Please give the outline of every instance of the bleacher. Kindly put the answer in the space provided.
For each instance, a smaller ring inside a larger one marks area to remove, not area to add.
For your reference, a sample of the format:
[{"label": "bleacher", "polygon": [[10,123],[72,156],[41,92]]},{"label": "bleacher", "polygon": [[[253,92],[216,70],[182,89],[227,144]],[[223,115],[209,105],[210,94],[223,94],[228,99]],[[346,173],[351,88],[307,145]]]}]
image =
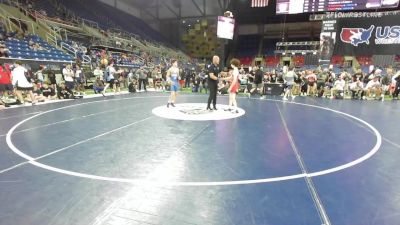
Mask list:
[{"label": "bleacher", "polygon": [[90,20],[98,22],[100,27],[106,30],[110,28],[120,27],[124,30],[138,35],[147,40],[151,41],[162,42],[166,42],[159,32],[157,32],[150,27],[140,19],[133,16],[108,5],[100,2],[96,0],[87,0],[83,1],[79,0],[59,0],[59,2],[67,8],[74,12],[81,17]]},{"label": "bleacher", "polygon": [[[56,48],[45,41],[36,35],[28,35],[26,38],[21,40],[13,38],[5,41],[6,46],[10,51],[9,57],[19,59],[27,59],[47,61],[71,62],[75,59],[73,57]],[[47,50],[34,50],[29,47],[29,40],[31,40],[38,44],[42,47]]]}]

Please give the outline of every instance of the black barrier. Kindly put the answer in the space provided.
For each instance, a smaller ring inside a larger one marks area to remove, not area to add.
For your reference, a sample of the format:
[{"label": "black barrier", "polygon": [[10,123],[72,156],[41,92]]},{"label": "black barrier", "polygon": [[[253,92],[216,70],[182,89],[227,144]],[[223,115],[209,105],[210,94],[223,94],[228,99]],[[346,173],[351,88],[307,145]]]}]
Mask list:
[{"label": "black barrier", "polygon": [[282,94],[284,89],[284,84],[276,83],[265,83],[264,85],[264,89],[263,94],[265,95],[269,95],[278,96]]}]

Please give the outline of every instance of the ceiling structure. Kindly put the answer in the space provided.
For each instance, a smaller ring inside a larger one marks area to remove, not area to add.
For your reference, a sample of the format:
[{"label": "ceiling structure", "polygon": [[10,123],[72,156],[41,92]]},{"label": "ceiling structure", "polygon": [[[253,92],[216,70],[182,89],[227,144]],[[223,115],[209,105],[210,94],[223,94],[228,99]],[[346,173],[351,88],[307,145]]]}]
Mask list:
[{"label": "ceiling structure", "polygon": [[205,18],[215,18],[219,15],[223,15],[223,13],[228,7],[231,1],[232,0],[119,0],[136,8],[140,10],[141,18],[146,21],[161,22],[168,20],[189,20]]}]

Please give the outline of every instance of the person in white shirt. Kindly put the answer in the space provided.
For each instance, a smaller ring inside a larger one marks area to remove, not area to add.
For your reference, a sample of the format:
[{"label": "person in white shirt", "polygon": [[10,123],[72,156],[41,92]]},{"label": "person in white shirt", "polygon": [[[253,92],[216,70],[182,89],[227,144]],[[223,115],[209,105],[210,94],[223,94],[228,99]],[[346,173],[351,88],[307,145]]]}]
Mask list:
[{"label": "person in white shirt", "polygon": [[371,93],[373,93],[375,96],[375,98],[381,97],[382,89],[381,84],[379,80],[379,76],[374,76],[373,79],[368,82],[364,90],[366,91],[366,95],[367,97],[371,97]]},{"label": "person in white shirt", "polygon": [[115,94],[116,91],[115,78],[117,72],[112,61],[109,65],[106,69],[106,85],[103,90],[102,95],[105,96],[106,90],[111,86],[113,89]]},{"label": "person in white shirt", "polygon": [[355,76],[354,76],[352,81],[349,85],[350,90],[352,94],[352,99],[356,99],[356,97],[360,99],[362,98],[364,83],[359,80],[361,79]]},{"label": "person in white shirt", "polygon": [[96,78],[99,77],[100,80],[103,80],[103,71],[99,68],[101,67],[96,67],[96,68],[93,73]]},{"label": "person in white shirt", "polygon": [[343,94],[344,89],[346,82],[345,84],[345,80],[344,80],[342,75],[340,75],[338,80],[336,80],[331,90],[331,97],[329,98],[333,99],[337,94],[339,92]]},{"label": "person in white shirt", "polygon": [[83,72],[81,68],[77,65],[76,64],[75,74],[76,90],[79,94],[85,94],[84,81]]},{"label": "person in white shirt", "polygon": [[286,85],[286,89],[283,98],[284,101],[287,101],[289,96],[292,97],[292,101],[293,99],[294,101],[295,97],[292,93],[292,89],[294,84],[295,84],[295,79],[297,79],[297,75],[294,71],[294,67],[292,66],[291,65],[288,69],[288,71],[284,74],[283,78]]},{"label": "person in white shirt", "polygon": [[68,64],[63,70],[62,72],[65,82],[66,87],[70,90],[73,90],[74,88],[74,73],[71,68],[71,65]]},{"label": "person in white shirt", "polygon": [[[12,71],[11,75],[12,79],[12,83],[15,88],[16,86],[16,92],[15,92],[19,101],[20,104],[24,103],[24,99],[22,95],[22,92],[26,92],[30,95],[31,99],[35,99],[32,90],[33,92],[33,87],[32,83],[29,82],[26,76],[27,72],[26,68],[23,67],[21,61],[17,61],[14,63],[15,67]],[[36,101],[32,101],[32,105],[33,105],[37,102]]]}]

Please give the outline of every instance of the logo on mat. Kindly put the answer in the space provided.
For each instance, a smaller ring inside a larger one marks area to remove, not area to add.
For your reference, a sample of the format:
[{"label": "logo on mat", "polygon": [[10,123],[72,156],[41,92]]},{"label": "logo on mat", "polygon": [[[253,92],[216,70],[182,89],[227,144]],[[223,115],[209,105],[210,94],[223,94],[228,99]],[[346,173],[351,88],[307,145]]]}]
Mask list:
[{"label": "logo on mat", "polygon": [[207,114],[211,112],[205,109],[204,106],[195,105],[191,105],[187,104],[189,105],[180,105],[182,106],[177,109],[182,113],[188,115],[194,115]]},{"label": "logo on mat", "polygon": [[368,45],[369,45],[369,41],[372,35],[372,33],[375,27],[376,26],[372,25],[367,29],[361,28],[342,28],[342,30],[340,35],[341,41],[347,43],[352,44],[352,45],[357,47],[360,44],[364,43]]}]

